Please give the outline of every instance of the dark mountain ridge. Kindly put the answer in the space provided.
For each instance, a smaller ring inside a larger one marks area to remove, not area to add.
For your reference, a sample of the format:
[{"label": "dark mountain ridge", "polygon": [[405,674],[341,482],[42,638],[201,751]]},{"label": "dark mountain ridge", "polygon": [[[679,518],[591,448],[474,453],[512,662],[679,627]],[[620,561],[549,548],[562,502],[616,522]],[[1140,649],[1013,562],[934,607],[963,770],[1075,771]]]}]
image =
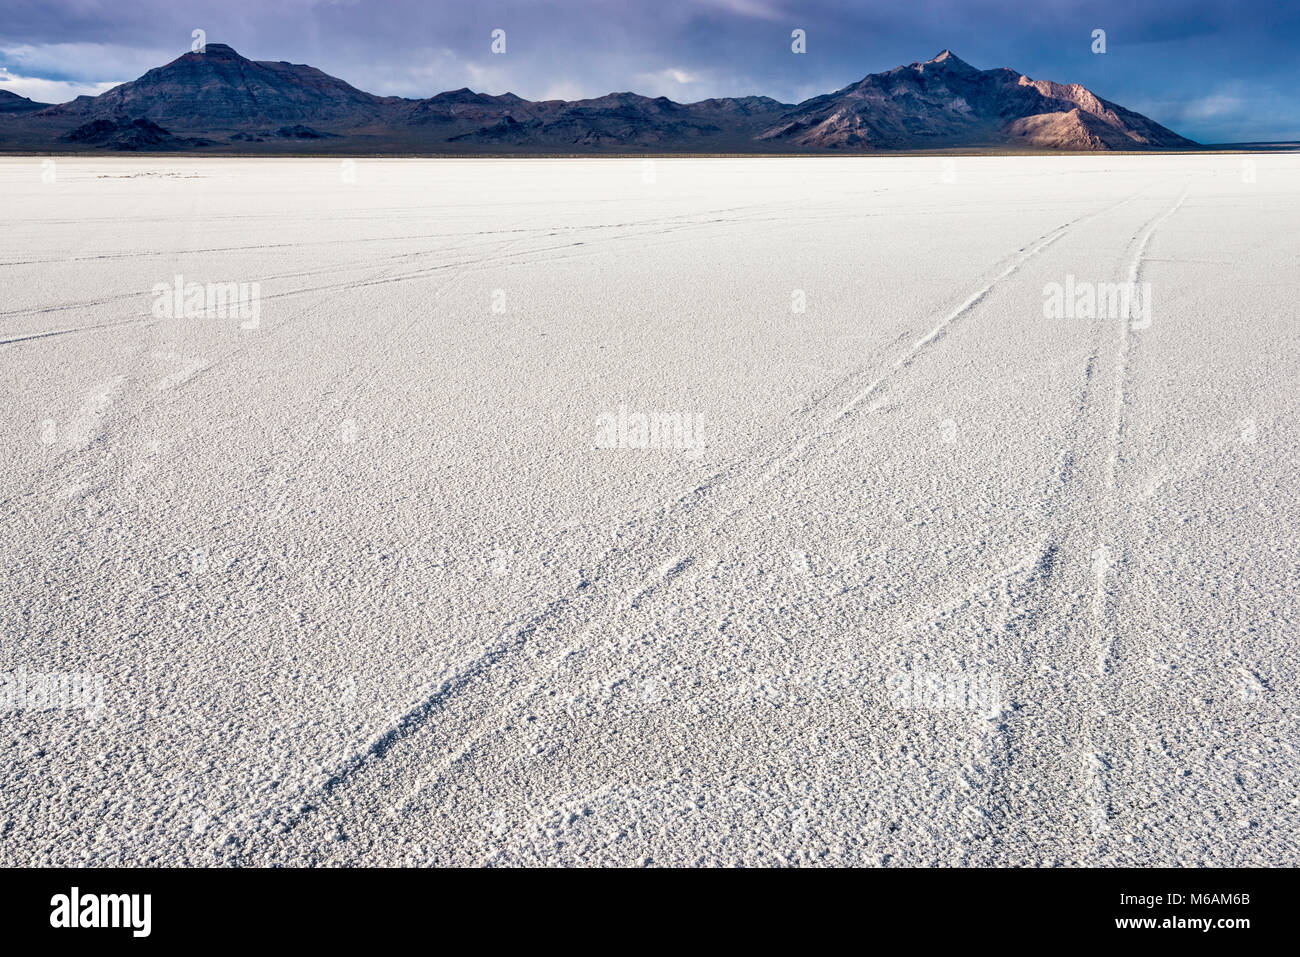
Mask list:
[{"label": "dark mountain ridge", "polygon": [[38,147],[58,142],[62,148],[123,148],[103,141],[110,122],[109,142],[127,135],[143,149],[149,138],[211,152],[398,152],[531,153],[639,151],[692,152],[859,152],[963,148],[1067,150],[1139,150],[1192,148],[1197,145],[1147,118],[1102,99],[1080,85],[1035,80],[1009,69],[978,70],[946,50],[935,58],[867,76],[843,89],[791,105],[761,96],[714,98],[687,104],[625,91],[578,101],[529,101],[511,93],[490,96],[464,88],[421,99],[375,96],[310,66],[246,59],[226,44],[214,43],[94,97],[83,96],[55,107],[0,97],[0,146]]},{"label": "dark mountain ridge", "polygon": [[33,112],[48,108],[49,104],[36,102],[6,90],[0,89],[0,113],[22,113]]}]

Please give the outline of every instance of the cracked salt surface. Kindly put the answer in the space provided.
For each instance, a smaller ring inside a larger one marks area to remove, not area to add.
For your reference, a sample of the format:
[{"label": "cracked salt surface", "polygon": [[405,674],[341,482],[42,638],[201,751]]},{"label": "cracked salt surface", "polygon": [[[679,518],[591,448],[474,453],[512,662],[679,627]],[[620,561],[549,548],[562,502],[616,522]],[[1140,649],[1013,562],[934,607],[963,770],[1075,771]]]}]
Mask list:
[{"label": "cracked salt surface", "polygon": [[[648,183],[640,160],[355,161],[349,183],[330,160],[61,159],[55,184],[29,159],[0,159],[3,562],[0,664],[0,863],[19,864],[1271,864],[1299,864],[1295,705],[1298,585],[1296,250],[1300,158],[1262,155],[1248,184],[1236,156],[659,160]],[[1043,318],[1045,289],[1068,282],[1150,282],[1151,322]],[[200,284],[258,284],[261,319],[156,317],[149,290],[178,276]],[[37,693],[44,675],[103,676],[102,709]],[[619,442],[600,442],[600,422],[619,421]]]}]

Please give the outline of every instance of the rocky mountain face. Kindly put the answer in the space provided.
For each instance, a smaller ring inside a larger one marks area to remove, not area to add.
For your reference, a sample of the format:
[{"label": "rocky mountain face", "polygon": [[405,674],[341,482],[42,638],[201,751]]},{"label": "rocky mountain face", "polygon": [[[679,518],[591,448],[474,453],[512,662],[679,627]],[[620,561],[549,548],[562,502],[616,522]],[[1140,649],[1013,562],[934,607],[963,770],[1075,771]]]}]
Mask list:
[{"label": "rocky mountain face", "polygon": [[1004,145],[1047,149],[1087,150],[1188,148],[1196,145],[1153,121],[1101,99],[1079,84],[1064,85],[1032,79],[1005,68],[980,71],[946,50],[933,59],[872,75],[839,91],[809,100],[784,115],[779,122],[758,136],[762,140],[825,149],[892,150]]},{"label": "rocky mountain face", "polygon": [[[1152,121],[1100,98],[1083,87],[1033,80],[1010,69],[977,70],[946,50],[934,59],[870,75],[843,89],[794,105],[759,96],[713,99],[687,104],[625,92],[579,101],[529,101],[510,93],[497,96],[459,89],[420,100],[374,96],[309,66],[247,60],[226,44],[209,44],[204,53],[190,53],[104,93],[53,107],[0,97],[0,143],[37,148],[50,141],[99,148],[149,148],[148,138],[166,134],[163,150],[206,140],[203,151],[535,153],[644,151],[679,152],[861,152],[955,148],[1071,150],[1178,149],[1196,145]],[[113,123],[113,130],[88,126],[98,121]],[[151,127],[131,126],[141,119]]]},{"label": "rocky mountain face", "polygon": [[189,53],[95,97],[84,96],[45,111],[49,114],[91,118],[114,116],[144,117],[169,129],[242,130],[285,124],[363,126],[373,121],[387,107],[404,101],[373,96],[310,66],[248,60],[226,44],[208,44],[204,53]]},{"label": "rocky mountain face", "polygon": [[651,98],[628,92],[573,102],[554,101],[507,108],[495,122],[449,137],[449,142],[482,145],[542,146],[555,150],[595,147],[622,148],[710,149],[720,142],[733,142],[751,138],[788,107],[766,98],[717,99],[682,105],[663,97]]}]

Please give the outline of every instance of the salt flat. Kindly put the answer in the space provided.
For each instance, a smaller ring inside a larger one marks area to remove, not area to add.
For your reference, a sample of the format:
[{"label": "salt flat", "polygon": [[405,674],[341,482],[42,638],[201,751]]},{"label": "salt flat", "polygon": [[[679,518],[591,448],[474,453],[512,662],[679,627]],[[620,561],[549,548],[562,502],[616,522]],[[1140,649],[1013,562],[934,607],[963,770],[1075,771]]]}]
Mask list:
[{"label": "salt flat", "polygon": [[[1157,156],[449,161],[120,159],[0,159],[1,384],[0,864],[441,864],[1300,865],[1296,698],[1300,596],[1297,387],[1300,379],[1300,156]],[[1074,318],[1048,316],[1068,287]]]}]

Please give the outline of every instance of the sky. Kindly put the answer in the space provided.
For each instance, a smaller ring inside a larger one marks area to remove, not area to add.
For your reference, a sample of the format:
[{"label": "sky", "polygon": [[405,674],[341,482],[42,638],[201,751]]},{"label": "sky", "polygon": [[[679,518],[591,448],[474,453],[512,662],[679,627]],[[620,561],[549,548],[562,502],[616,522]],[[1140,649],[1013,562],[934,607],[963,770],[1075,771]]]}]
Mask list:
[{"label": "sky", "polygon": [[[625,90],[687,102],[713,96],[763,94],[789,103],[839,89],[871,73],[931,57],[946,47],[977,68],[1010,67],[1035,78],[1075,83],[1203,143],[1300,140],[1300,0],[1038,0],[1029,4],[980,0],[652,0],[193,0],[5,0],[0,22],[0,88],[49,103],[101,92],[188,52],[194,29],[252,59],[308,63],[373,94],[421,97],[463,87],[494,94],[512,92],[530,99],[574,99]],[[805,30],[806,53],[791,52],[791,32]],[[505,52],[492,53],[492,31],[505,30]],[[1105,30],[1105,52],[1094,52],[1094,30]]]}]

